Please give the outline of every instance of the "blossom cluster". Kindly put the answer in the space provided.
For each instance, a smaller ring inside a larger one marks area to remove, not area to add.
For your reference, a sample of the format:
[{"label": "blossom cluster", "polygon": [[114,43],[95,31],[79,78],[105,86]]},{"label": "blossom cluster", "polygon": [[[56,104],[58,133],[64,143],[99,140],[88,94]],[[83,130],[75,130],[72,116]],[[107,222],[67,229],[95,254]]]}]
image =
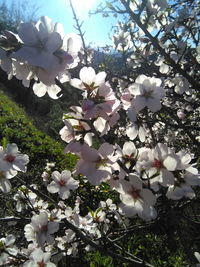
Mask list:
[{"label": "blossom cluster", "polygon": [[18,31],[18,35],[10,31],[5,31],[3,36],[1,34],[0,41],[1,45],[0,52],[0,65],[3,70],[7,72],[9,80],[14,76],[21,81],[25,87],[29,87],[31,79],[36,80],[33,89],[34,93],[39,97],[41,97],[48,93],[50,97],[54,99],[58,98],[58,93],[62,90],[56,84],[56,79],[59,81],[69,81],[70,77],[68,69],[71,69],[77,66],[79,60],[78,55],[82,45],[79,36],[75,34],[65,34],[63,26],[59,23],[55,23],[49,18],[45,16],[40,18],[37,23],[30,22],[20,24]]}]

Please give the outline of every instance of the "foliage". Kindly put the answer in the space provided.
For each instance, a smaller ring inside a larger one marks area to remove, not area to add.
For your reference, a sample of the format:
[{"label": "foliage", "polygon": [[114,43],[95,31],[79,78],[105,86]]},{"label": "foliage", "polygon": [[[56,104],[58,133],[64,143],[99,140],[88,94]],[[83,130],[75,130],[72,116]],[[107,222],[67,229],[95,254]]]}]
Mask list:
[{"label": "foliage", "polygon": [[74,156],[70,155],[66,156],[63,152],[63,147],[60,143],[55,141],[44,133],[38,130],[33,124],[30,118],[28,118],[23,109],[14,104],[1,90],[0,95],[0,139],[4,140],[4,143],[18,143],[20,148],[24,153],[28,153],[30,157],[29,171],[29,177],[27,177],[33,181],[31,182],[37,181],[41,178],[41,174],[46,163],[49,162],[56,162],[56,166],[58,170],[62,170],[64,168],[72,169],[74,165],[76,160]]}]

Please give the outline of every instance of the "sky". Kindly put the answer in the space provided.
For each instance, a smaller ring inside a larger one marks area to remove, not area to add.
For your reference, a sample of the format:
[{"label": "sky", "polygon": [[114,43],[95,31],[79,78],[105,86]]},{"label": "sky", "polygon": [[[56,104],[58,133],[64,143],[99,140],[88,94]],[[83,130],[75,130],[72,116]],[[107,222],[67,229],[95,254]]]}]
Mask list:
[{"label": "sky", "polygon": [[[80,20],[80,22],[84,21],[82,29],[85,33],[85,40],[87,45],[90,43],[92,47],[101,46],[105,46],[106,44],[111,45],[112,43],[108,36],[109,30],[110,32],[111,27],[117,24],[117,18],[111,17],[107,18],[103,18],[101,14],[98,14],[90,16],[88,14],[89,9],[94,11],[97,6],[101,3],[105,4],[106,0],[72,0],[73,5]],[[13,2],[18,6],[22,4],[26,4],[30,7],[34,5],[38,7],[37,16],[38,17],[45,15],[50,17],[55,22],[59,22],[63,24],[66,33],[74,32],[78,33],[73,26],[75,23],[69,3],[69,0],[0,0],[0,4],[4,1],[8,5]]]}]

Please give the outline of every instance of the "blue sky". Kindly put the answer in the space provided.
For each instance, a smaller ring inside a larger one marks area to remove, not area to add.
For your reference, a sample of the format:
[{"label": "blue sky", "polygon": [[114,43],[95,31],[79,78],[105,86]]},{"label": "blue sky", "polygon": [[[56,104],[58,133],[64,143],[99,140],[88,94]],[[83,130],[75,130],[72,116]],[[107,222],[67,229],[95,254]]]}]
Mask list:
[{"label": "blue sky", "polygon": [[[93,10],[97,7],[100,2],[105,3],[105,0],[72,0],[74,7],[76,10],[77,14],[80,19],[80,21],[84,20],[83,28],[81,29],[85,31],[85,39],[87,44],[92,43],[93,48],[95,45],[104,46],[107,44],[111,44],[111,40],[109,39],[108,34],[113,24],[113,26],[117,23],[117,19],[113,17],[107,18],[103,18],[101,14],[90,16],[88,16],[89,9]],[[28,6],[32,6],[35,5],[39,7],[37,14],[38,18],[43,15],[49,16],[51,18],[56,22],[61,22],[64,26],[66,33],[73,32],[77,31],[72,27],[75,23],[72,17],[72,13],[69,4],[69,0],[0,0],[0,3],[5,2],[9,5],[10,3],[14,2],[17,7],[21,4],[27,3]]]}]

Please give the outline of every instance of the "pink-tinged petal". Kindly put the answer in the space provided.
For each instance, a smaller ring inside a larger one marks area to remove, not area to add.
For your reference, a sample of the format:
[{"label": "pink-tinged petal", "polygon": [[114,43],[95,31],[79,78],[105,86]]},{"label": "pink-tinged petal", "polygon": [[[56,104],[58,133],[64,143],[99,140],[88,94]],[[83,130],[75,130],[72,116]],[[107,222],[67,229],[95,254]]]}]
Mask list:
[{"label": "pink-tinged petal", "polygon": [[167,145],[160,143],[158,143],[155,148],[154,150],[154,154],[155,158],[161,161],[166,157],[168,153],[168,149]]},{"label": "pink-tinged petal", "polygon": [[155,112],[161,109],[161,105],[160,100],[159,100],[155,98],[154,99],[152,98],[148,98],[146,102],[147,107],[153,112]]},{"label": "pink-tinged petal", "polygon": [[158,87],[154,88],[154,90],[152,94],[152,97],[155,98],[160,99],[164,97],[165,96],[165,92],[163,88],[161,87]]},{"label": "pink-tinged petal", "polygon": [[40,249],[42,248],[40,248],[36,249],[31,255],[31,259],[32,257],[33,259],[39,261],[37,262],[41,262],[43,259],[44,252]]},{"label": "pink-tinged petal", "polygon": [[143,88],[141,84],[136,83],[131,85],[128,87],[129,92],[134,96],[140,95],[141,93],[142,88]]},{"label": "pink-tinged petal", "polygon": [[47,91],[47,86],[40,82],[41,83],[34,83],[33,88],[34,93],[39,97],[41,97],[45,95]]},{"label": "pink-tinged petal", "polygon": [[132,107],[127,110],[127,114],[130,120],[130,121],[134,123],[137,119],[136,117],[137,113]]},{"label": "pink-tinged petal", "polygon": [[136,152],[136,148],[133,142],[129,141],[130,142],[125,142],[123,146],[123,153],[124,155],[128,155],[131,156],[132,155],[133,156]]},{"label": "pink-tinged petal", "polygon": [[96,86],[98,86],[105,82],[105,79],[107,75],[105,72],[99,72],[96,76],[94,80]]},{"label": "pink-tinged petal", "polygon": [[13,168],[18,171],[26,172],[27,167],[24,165],[27,165],[29,163],[29,159],[28,155],[24,155],[26,154],[22,155],[18,155],[16,158],[16,159],[13,163]]},{"label": "pink-tinged petal", "polygon": [[16,144],[12,143],[13,144],[8,144],[6,148],[7,155],[8,154],[15,154],[19,152],[18,150],[18,146]]},{"label": "pink-tinged petal", "polygon": [[163,165],[170,171],[175,171],[176,168],[178,163],[177,157],[174,155],[168,155],[164,161],[163,160]]},{"label": "pink-tinged petal", "polygon": [[139,127],[138,136],[141,142],[145,142],[146,135],[146,131],[145,131],[144,127],[141,126]]},{"label": "pink-tinged petal", "polygon": [[69,198],[70,196],[70,192],[68,188],[67,190],[67,188],[63,186],[63,187],[60,188],[59,194],[60,198],[64,200]]},{"label": "pink-tinged petal", "polygon": [[189,163],[191,160],[192,159],[190,155],[185,151],[182,150],[177,153],[176,154],[180,157],[182,165],[183,164],[187,164],[185,165],[189,164]]},{"label": "pink-tinged petal", "polygon": [[[98,93],[100,97],[101,96],[105,98],[110,96],[112,92],[112,90],[109,86],[104,83],[99,87]],[[98,75],[101,73],[96,74]]]},{"label": "pink-tinged petal", "polygon": [[141,110],[147,105],[147,101],[145,97],[138,95],[137,95],[135,99],[133,101],[134,109],[135,107],[136,111],[140,111]]},{"label": "pink-tinged petal", "polygon": [[61,175],[58,171],[54,171],[52,174],[52,178],[56,183],[60,183],[59,182],[61,178]]},{"label": "pink-tinged petal", "polygon": [[131,125],[127,127],[126,132],[127,136],[131,139],[129,140],[133,140],[137,137],[138,133],[138,126],[136,125]]},{"label": "pink-tinged petal", "polygon": [[38,31],[34,24],[32,23],[23,23],[19,25],[18,34],[20,38],[21,38],[25,45],[32,46],[38,43],[39,39],[39,36]]},{"label": "pink-tinged petal", "polygon": [[133,206],[129,206],[122,204],[119,205],[119,210],[122,214],[123,212],[125,216],[129,218],[135,216],[137,212],[136,211]]},{"label": "pink-tinged petal", "polygon": [[163,185],[162,186],[168,187],[166,186],[174,185],[175,179],[173,173],[169,171],[166,169],[162,168],[160,171],[160,178],[159,182]]},{"label": "pink-tinged petal", "polygon": [[68,189],[73,190],[77,189],[79,185],[79,182],[72,178],[70,178],[68,182],[67,187]]},{"label": "pink-tinged petal", "polygon": [[56,95],[61,91],[60,87],[54,84],[55,85],[47,86],[47,92],[49,96],[53,99],[59,99],[57,98],[61,97],[61,95],[59,96]]},{"label": "pink-tinged petal", "polygon": [[94,122],[93,124],[96,130],[101,133],[103,132],[106,126],[106,120],[102,119],[104,118],[98,117]]},{"label": "pink-tinged petal", "polygon": [[71,176],[71,172],[67,170],[65,170],[61,172],[61,179],[63,179],[68,180]]},{"label": "pink-tinged petal", "polygon": [[9,180],[1,178],[0,183],[0,190],[4,193],[8,193],[11,189],[11,182],[10,184]]},{"label": "pink-tinged petal", "polygon": [[86,84],[91,85],[94,81],[96,75],[95,70],[91,67],[83,67],[80,71],[79,76],[82,82]]},{"label": "pink-tinged petal", "polygon": [[75,78],[73,79],[71,79],[70,82],[71,86],[72,86],[79,89],[84,90],[85,86],[84,88],[83,82],[79,79]]},{"label": "pink-tinged petal", "polygon": [[48,221],[48,214],[45,212],[41,212],[39,215],[39,219],[38,217],[40,225],[46,225]]},{"label": "pink-tinged petal", "polygon": [[73,128],[70,123],[66,122],[65,121],[66,126],[65,126],[60,130],[59,134],[61,135],[61,139],[64,141],[68,143],[73,140],[75,136]]},{"label": "pink-tinged petal", "polygon": [[56,182],[52,181],[47,187],[47,190],[51,193],[53,194],[59,192],[60,187]]},{"label": "pink-tinged petal", "polygon": [[89,145],[90,146],[92,146],[92,137],[95,135],[92,133],[87,133],[84,137],[84,139],[85,143]]},{"label": "pink-tinged petal", "polygon": [[82,144],[78,142],[71,141],[66,147],[64,151],[66,153],[70,152],[76,154],[76,155],[80,155],[83,148],[84,148],[84,144]]},{"label": "pink-tinged petal", "polygon": [[56,32],[53,32],[53,34],[52,32],[48,38],[47,42],[45,43],[45,47],[48,51],[48,52],[52,53],[61,48],[62,44],[62,40],[60,34]]},{"label": "pink-tinged petal", "polygon": [[187,169],[186,167],[186,171],[193,174],[194,175],[198,175],[198,169],[195,168],[191,166],[190,165]]},{"label": "pink-tinged petal", "polygon": [[48,233],[51,234],[52,234],[58,231],[59,229],[59,223],[57,222],[48,222]]},{"label": "pink-tinged petal", "polygon": [[150,79],[151,84],[152,84],[157,87],[160,87],[162,83],[162,80],[158,78],[152,77]]},{"label": "pink-tinged petal", "polygon": [[72,33],[65,35],[64,39],[63,40],[63,48],[62,46],[63,50],[64,50],[71,54],[76,54],[81,50],[82,46],[82,41],[79,35]]},{"label": "pink-tinged petal", "polygon": [[186,173],[184,178],[187,184],[189,184],[193,186],[197,186],[196,185],[200,186],[200,176],[198,175],[194,175],[190,173]]},{"label": "pink-tinged petal", "polygon": [[92,173],[97,171],[96,167],[96,163],[95,162],[91,163],[93,162],[87,162],[83,160],[79,160],[76,165],[76,168],[77,174],[82,174],[86,176],[92,175]]},{"label": "pink-tinged petal", "polygon": [[142,190],[142,182],[140,178],[138,176],[130,174],[129,177],[130,183],[133,187],[137,189]]},{"label": "pink-tinged petal", "polygon": [[150,206],[149,205],[145,203],[143,206],[143,209],[141,213],[138,213],[138,214],[140,217],[141,218],[146,221],[149,221],[155,219],[157,216],[157,212],[154,207]]},{"label": "pink-tinged petal", "polygon": [[62,24],[57,22],[54,27],[53,33],[54,32],[58,32],[63,40],[63,37],[64,39],[65,33],[64,28]]},{"label": "pink-tinged petal", "polygon": [[97,150],[88,146],[89,145],[84,144],[82,147],[81,154],[82,157],[85,161],[90,162],[94,162],[99,158],[99,154]]},{"label": "pink-tinged petal", "polygon": [[103,181],[106,181],[109,177],[110,179],[111,173],[108,172],[103,170],[96,170],[96,171],[90,174],[90,172],[87,176],[87,177],[91,184],[96,186],[100,185]]},{"label": "pink-tinged petal", "polygon": [[51,18],[50,18],[46,16],[42,16],[38,22],[37,21],[36,27],[39,31],[40,40],[47,40],[48,37],[50,33],[52,33],[54,28],[54,24]]},{"label": "pink-tinged petal", "polygon": [[120,116],[118,112],[116,113],[114,113],[111,117],[109,121],[110,128],[111,127],[113,127],[117,122],[120,118]]},{"label": "pink-tinged petal", "polygon": [[108,143],[104,143],[100,146],[99,150],[98,150],[101,155],[106,158],[108,155],[112,155],[114,153],[114,149],[112,145]]},{"label": "pink-tinged petal", "polygon": [[143,83],[147,78],[147,76],[142,74],[143,75],[140,75],[136,78],[135,83],[142,84],[143,84]]},{"label": "pink-tinged petal", "polygon": [[143,189],[141,192],[141,196],[145,203],[149,205],[149,206],[153,206],[156,202],[156,198],[154,194],[148,189]]},{"label": "pink-tinged petal", "polygon": [[32,59],[32,63],[31,64],[35,66],[38,66],[45,69],[46,70],[50,72],[54,72],[54,76],[57,76],[58,72],[62,70],[62,66],[59,61],[59,60],[55,55],[51,54],[48,52],[43,50],[35,59]]},{"label": "pink-tinged petal", "polygon": [[50,72],[44,69],[40,68],[38,70],[37,76],[40,82],[41,82],[47,86],[50,86],[55,83],[55,80],[57,72]]}]

